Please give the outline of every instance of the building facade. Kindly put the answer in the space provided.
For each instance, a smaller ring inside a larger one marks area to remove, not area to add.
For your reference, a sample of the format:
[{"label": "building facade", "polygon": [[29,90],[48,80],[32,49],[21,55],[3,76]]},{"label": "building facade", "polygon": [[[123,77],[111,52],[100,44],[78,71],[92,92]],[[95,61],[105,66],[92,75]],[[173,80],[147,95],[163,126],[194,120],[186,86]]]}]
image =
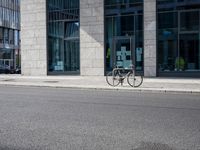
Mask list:
[{"label": "building facade", "polygon": [[183,76],[200,77],[200,0],[72,0],[34,0],[21,0],[21,16],[22,20],[21,24],[22,58],[22,75],[74,75],[93,76],[91,75],[103,76],[116,66],[126,68],[133,64],[135,65],[136,71],[152,77],[159,76]]},{"label": "building facade", "polygon": [[18,65],[20,68],[20,42],[19,38],[20,22],[20,1],[18,0],[1,0],[0,3],[0,74],[3,70],[7,69],[8,70],[15,69]]}]

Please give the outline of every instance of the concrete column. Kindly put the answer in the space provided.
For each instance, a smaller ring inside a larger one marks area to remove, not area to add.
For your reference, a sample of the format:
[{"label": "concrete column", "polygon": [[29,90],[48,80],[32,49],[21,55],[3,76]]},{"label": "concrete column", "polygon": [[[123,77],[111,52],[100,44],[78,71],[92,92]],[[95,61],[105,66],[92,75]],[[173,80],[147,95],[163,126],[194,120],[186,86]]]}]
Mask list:
[{"label": "concrete column", "polygon": [[81,75],[86,76],[84,75],[93,76],[91,75],[98,76],[103,76],[104,74],[104,4],[103,0],[80,0],[80,57]]},{"label": "concrete column", "polygon": [[157,68],[156,70],[157,64],[156,65],[157,60],[156,53],[157,49],[156,40],[156,0],[144,0],[144,75],[150,77],[155,77],[157,73]]},{"label": "concrete column", "polygon": [[22,73],[23,75],[34,76],[47,75],[47,48],[46,43],[47,39],[46,34],[46,1],[44,0],[21,0],[21,51]]}]

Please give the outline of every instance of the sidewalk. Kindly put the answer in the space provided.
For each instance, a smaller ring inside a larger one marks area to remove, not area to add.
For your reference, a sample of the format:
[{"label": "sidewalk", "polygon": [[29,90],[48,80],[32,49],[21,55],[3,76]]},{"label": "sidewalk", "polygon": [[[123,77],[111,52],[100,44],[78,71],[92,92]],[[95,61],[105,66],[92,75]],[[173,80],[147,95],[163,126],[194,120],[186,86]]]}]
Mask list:
[{"label": "sidewalk", "polygon": [[43,77],[37,76],[32,76],[10,75],[0,75],[0,85],[7,85],[22,86],[26,86],[47,87],[54,87],[69,88],[90,89],[114,90],[145,91],[160,92],[164,92],[185,93],[196,93],[200,94],[200,79],[180,78],[144,78],[143,85],[138,88],[133,88],[129,86],[125,83],[124,86],[110,87],[106,82],[105,77],[89,76],[91,77],[85,76],[41,76]]}]

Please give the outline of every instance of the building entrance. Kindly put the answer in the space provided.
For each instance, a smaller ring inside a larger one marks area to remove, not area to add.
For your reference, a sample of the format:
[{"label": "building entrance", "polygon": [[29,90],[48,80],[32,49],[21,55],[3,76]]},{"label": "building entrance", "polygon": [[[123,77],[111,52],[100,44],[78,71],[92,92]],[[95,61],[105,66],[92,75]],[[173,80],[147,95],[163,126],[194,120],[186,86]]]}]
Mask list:
[{"label": "building entrance", "polygon": [[[137,55],[138,54],[139,57],[136,55],[136,59],[135,63],[137,72],[138,71],[143,71],[143,55],[141,56],[143,49],[144,44],[143,35],[143,0],[139,0],[135,1],[129,0],[118,1],[114,0],[106,0],[104,1],[105,9],[105,13],[104,11],[105,17],[105,51],[106,55],[105,64],[105,68],[106,72],[112,71],[113,67],[114,60],[112,57],[114,51],[113,50],[114,44],[116,49],[116,55],[122,54],[121,58],[119,56],[118,59],[123,59],[125,60],[119,61],[118,60],[118,64],[122,65],[120,66],[127,67],[127,63],[131,60],[133,60],[129,58],[130,52],[134,50]],[[130,36],[131,38],[131,44],[129,43],[128,45],[128,41],[130,41]]]}]

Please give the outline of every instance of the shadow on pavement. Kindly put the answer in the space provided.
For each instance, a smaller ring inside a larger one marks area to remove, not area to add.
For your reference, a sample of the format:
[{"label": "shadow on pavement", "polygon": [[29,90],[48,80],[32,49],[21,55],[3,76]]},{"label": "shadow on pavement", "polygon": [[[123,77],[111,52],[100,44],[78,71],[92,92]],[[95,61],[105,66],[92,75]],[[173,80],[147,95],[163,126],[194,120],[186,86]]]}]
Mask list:
[{"label": "shadow on pavement", "polygon": [[174,148],[167,146],[169,145],[158,143],[154,143],[146,142],[142,142],[140,146],[138,148],[134,149],[131,150],[179,150]]},{"label": "shadow on pavement", "polygon": [[28,149],[18,147],[4,146],[0,145],[0,150],[37,150],[35,149],[30,149],[32,148]]}]

